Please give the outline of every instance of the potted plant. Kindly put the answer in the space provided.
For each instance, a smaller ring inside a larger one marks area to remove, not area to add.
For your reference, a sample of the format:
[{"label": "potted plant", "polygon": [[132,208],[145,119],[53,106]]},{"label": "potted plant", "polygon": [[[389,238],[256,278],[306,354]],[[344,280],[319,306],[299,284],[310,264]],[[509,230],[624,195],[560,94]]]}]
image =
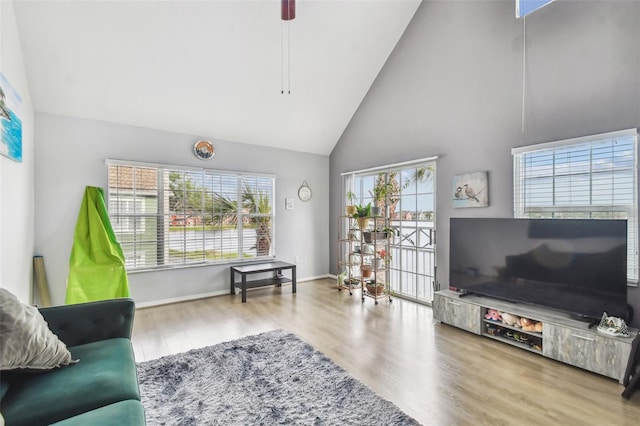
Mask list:
[{"label": "potted plant", "polygon": [[370,243],[374,240],[382,240],[391,237],[393,234],[393,230],[390,228],[378,229],[380,228],[376,228],[372,231],[367,231],[363,232],[363,235],[365,242]]},{"label": "potted plant", "polygon": [[374,294],[375,296],[379,296],[383,294],[385,290],[385,286],[384,283],[368,282],[367,282],[366,286],[367,290],[370,294]]},{"label": "potted plant", "polygon": [[358,224],[361,230],[366,228],[368,225],[369,219],[371,215],[371,203],[369,203],[365,206],[359,205],[356,206],[356,211],[352,216],[358,220]]},{"label": "potted plant", "polygon": [[362,277],[364,278],[368,278],[372,275],[372,271],[373,269],[371,265],[363,264],[362,266],[361,264],[361,269]]},{"label": "potted plant", "polygon": [[355,192],[349,191],[346,193],[346,197],[348,201],[348,203],[346,206],[346,214],[349,216],[353,216],[353,215],[356,211],[356,207],[353,203],[356,198]]},{"label": "potted plant", "polygon": [[385,174],[379,174],[376,183],[373,190],[368,190],[374,201],[374,205],[372,208],[372,216],[382,216],[382,208],[385,206],[386,202],[387,195],[393,191],[393,186],[391,182],[386,182]]},{"label": "potted plant", "polygon": [[376,256],[376,262],[381,261],[378,263],[382,263],[382,265],[379,264],[380,268],[384,267],[388,267],[391,259],[391,254],[384,248],[382,248],[377,251]]}]

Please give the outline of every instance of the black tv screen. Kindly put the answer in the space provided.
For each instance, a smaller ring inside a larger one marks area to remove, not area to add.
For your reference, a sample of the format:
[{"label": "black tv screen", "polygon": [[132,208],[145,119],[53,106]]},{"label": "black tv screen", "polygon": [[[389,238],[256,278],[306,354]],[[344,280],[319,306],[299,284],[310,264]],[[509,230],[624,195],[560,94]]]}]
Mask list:
[{"label": "black tv screen", "polygon": [[515,302],[520,302],[549,308],[569,313],[573,316],[588,319],[598,319],[605,313],[627,319],[627,220],[565,219],[462,218],[450,218],[450,286],[460,291]]}]

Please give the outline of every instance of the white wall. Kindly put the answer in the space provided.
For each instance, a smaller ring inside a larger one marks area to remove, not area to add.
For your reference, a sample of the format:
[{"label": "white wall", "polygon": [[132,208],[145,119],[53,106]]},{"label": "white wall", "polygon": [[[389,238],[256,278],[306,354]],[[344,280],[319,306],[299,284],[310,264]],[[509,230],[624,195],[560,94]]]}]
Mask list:
[{"label": "white wall", "polygon": [[22,96],[21,120],[22,124],[23,163],[17,163],[0,155],[0,285],[17,295],[22,301],[28,303],[32,302],[32,261],[34,242],[34,143],[33,129],[34,117],[15,17],[13,1],[0,1],[0,69],[14,89]]},{"label": "white wall", "polygon": [[[212,160],[204,162],[193,155],[193,145],[200,137],[130,126],[41,113],[36,113],[36,144],[37,142],[35,183],[36,215],[36,252],[44,256],[53,303],[64,303],[68,264],[75,225],[85,185],[107,188],[107,170],[105,158],[211,168],[215,169],[276,174],[276,247],[278,259],[291,262],[298,256],[298,279],[327,275],[329,268],[329,253],[328,184],[329,157],[211,139],[217,151]],[[131,295],[140,304],[229,291],[229,270],[228,266],[211,266],[129,274]],[[311,201],[304,203],[297,198],[297,190],[305,179],[314,193]],[[284,210],[285,197],[295,198],[295,209]]]},{"label": "white wall", "polygon": [[[525,127],[522,131],[523,21],[515,19],[513,1],[489,1],[424,1],[331,154],[331,236],[336,235],[336,218],[341,208],[341,172],[437,155],[441,156],[437,163],[437,276],[443,286],[448,286],[449,217],[511,217],[513,213],[513,196],[511,147],[636,127],[640,127],[640,1],[556,1],[526,18],[527,47]],[[489,208],[453,209],[450,187],[453,176],[462,173],[489,170]],[[640,325],[640,290],[629,289],[629,298],[636,311],[635,324]],[[332,272],[336,272],[335,243],[331,243]]]}]

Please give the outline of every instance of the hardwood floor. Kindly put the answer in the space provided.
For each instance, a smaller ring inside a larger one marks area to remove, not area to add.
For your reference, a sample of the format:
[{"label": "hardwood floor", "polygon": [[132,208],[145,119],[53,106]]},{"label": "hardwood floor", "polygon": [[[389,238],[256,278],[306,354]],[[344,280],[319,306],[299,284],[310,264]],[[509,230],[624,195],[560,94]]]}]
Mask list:
[{"label": "hardwood floor", "polygon": [[298,294],[292,295],[290,286],[261,288],[248,292],[247,303],[242,304],[240,294],[210,298],[137,310],[132,338],[137,360],[142,361],[280,328],[289,330],[340,365],[382,397],[389,400],[424,425],[640,425],[640,389],[628,401],[619,396],[624,388],[614,380],[591,373],[485,338],[434,321],[429,307],[398,299],[390,303],[383,299],[377,306],[369,297],[362,303],[358,292],[337,291],[334,279],[298,283]]}]

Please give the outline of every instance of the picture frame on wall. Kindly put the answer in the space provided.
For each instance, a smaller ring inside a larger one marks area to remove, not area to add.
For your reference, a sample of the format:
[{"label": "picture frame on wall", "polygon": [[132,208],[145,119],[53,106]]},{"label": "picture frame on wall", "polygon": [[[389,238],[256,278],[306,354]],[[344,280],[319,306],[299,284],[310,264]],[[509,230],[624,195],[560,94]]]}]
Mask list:
[{"label": "picture frame on wall", "polygon": [[0,154],[18,163],[22,163],[22,124],[20,111],[22,102],[21,96],[15,91],[6,78],[3,73],[0,73]]},{"label": "picture frame on wall", "polygon": [[454,176],[452,183],[452,189],[453,208],[460,208],[488,207],[488,171],[482,172],[477,172],[462,174]]}]

